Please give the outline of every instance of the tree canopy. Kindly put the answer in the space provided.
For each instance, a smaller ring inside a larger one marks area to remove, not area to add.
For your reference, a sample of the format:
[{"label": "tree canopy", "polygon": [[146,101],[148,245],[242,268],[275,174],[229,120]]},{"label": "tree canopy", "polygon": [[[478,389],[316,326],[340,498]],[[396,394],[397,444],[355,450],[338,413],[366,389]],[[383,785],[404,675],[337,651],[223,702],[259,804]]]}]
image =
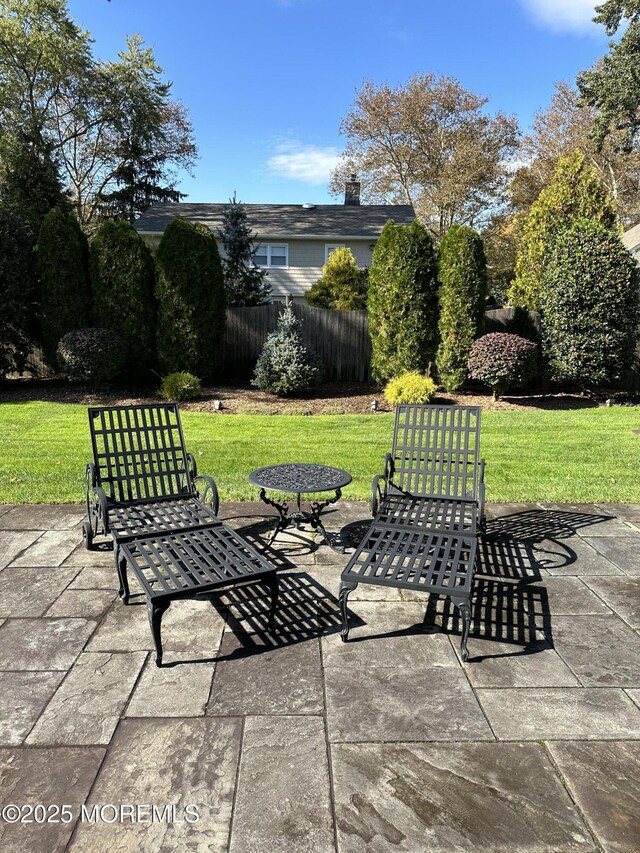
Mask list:
[{"label": "tree canopy", "polygon": [[598,108],[599,112],[594,129],[594,140],[601,149],[607,138],[614,138],[616,146],[623,150],[630,151],[640,130],[640,0],[607,0],[597,7],[595,21],[603,25],[608,35],[613,36],[625,25],[625,30],[619,40],[610,42],[609,51],[594,67],[579,74],[577,80],[580,91],[586,103]]},{"label": "tree canopy", "polygon": [[518,137],[517,120],[500,113],[490,116],[486,110],[487,99],[465,90],[455,78],[426,74],[413,76],[402,86],[377,85],[367,80],[358,92],[354,103],[341,124],[340,131],[346,138],[346,148],[341,162],[332,175],[331,188],[335,194],[342,192],[346,175],[357,172],[362,182],[362,199],[368,202],[411,203],[422,222],[437,236],[443,235],[454,222],[474,225],[493,207],[503,201],[508,178],[507,162],[514,152]]},{"label": "tree canopy", "polygon": [[99,214],[134,217],[153,201],[179,198],[175,188],[175,167],[191,168],[196,152],[189,121],[184,107],[170,97],[171,84],[163,80],[163,69],[156,64],[151,48],[145,48],[139,35],[130,37],[117,62],[98,62],[92,55],[90,34],[76,25],[68,13],[66,0],[0,0],[0,119],[4,132],[0,141],[0,174],[6,170],[18,143],[42,160],[46,154],[60,171],[61,179],[73,202],[76,215],[85,228],[91,227]]}]

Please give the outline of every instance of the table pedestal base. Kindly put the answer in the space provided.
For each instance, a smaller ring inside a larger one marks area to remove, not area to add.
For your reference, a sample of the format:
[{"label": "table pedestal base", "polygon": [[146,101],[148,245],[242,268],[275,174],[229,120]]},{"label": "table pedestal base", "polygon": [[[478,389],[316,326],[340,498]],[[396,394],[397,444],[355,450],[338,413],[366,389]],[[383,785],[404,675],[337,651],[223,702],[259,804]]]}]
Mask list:
[{"label": "table pedestal base", "polygon": [[344,548],[337,547],[332,543],[322,522],[320,516],[325,508],[339,500],[342,494],[341,489],[336,489],[335,496],[323,501],[310,501],[308,510],[303,510],[301,506],[301,493],[296,494],[296,509],[290,512],[288,502],[281,503],[267,497],[265,488],[260,491],[260,499],[266,504],[275,508],[278,513],[278,518],[273,532],[266,547],[270,547],[280,532],[294,525],[298,530],[301,524],[308,524],[315,530],[319,530],[328,546],[338,553],[344,553]]}]

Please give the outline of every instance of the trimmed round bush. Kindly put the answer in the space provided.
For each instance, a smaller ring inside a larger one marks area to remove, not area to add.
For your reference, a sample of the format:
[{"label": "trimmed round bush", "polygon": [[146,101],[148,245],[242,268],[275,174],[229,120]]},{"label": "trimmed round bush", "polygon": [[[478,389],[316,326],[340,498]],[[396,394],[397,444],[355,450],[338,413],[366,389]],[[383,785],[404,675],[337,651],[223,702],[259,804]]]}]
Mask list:
[{"label": "trimmed round bush", "polygon": [[498,399],[508,388],[524,384],[536,375],[538,351],[537,345],[531,341],[516,335],[505,333],[490,333],[480,338],[472,345],[468,362],[469,375],[492,389],[494,399]]},{"label": "trimmed round bush", "polygon": [[122,339],[114,332],[108,329],[92,327],[74,330],[63,336],[58,345],[57,351],[58,363],[62,372],[70,380],[97,383],[112,379],[123,371],[126,361],[126,350]]},{"label": "trimmed round bush", "polygon": [[187,400],[198,398],[201,394],[201,384],[198,378],[187,372],[175,372],[163,378],[160,390],[160,394],[164,399],[177,402]]},{"label": "trimmed round bush", "polygon": [[437,386],[431,378],[417,372],[410,371],[402,374],[389,382],[384,389],[384,396],[389,405],[402,404],[420,404],[429,402],[435,393]]}]

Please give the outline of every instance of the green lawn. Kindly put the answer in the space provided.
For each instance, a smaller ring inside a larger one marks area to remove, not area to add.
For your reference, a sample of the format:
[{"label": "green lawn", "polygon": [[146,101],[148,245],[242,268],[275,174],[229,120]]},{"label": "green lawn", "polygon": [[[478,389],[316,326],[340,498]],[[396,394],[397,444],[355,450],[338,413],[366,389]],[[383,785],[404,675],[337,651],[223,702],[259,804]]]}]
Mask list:
[{"label": "green lawn", "polygon": [[[640,502],[640,437],[631,432],[640,426],[640,410],[623,407],[571,411],[485,412],[482,417],[482,451],[487,461],[486,481],[489,501],[583,501]],[[222,500],[257,499],[257,489],[247,482],[248,473],[259,466],[286,461],[311,461],[339,466],[351,472],[354,481],[345,491],[345,499],[368,498],[371,476],[380,470],[384,454],[391,444],[393,415],[333,416],[276,416],[211,414],[184,412],[183,423],[187,444],[198,460],[199,471],[212,474],[218,482]],[[91,455],[85,406],[33,402],[0,404],[0,502],[80,502],[83,498],[84,467]]]}]

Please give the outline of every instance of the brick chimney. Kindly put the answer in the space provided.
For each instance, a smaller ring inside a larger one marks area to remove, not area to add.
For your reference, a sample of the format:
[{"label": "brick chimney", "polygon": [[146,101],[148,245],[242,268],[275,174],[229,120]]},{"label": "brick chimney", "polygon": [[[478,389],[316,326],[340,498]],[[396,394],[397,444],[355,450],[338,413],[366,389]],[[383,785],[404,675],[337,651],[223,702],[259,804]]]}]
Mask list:
[{"label": "brick chimney", "polygon": [[360,206],[360,197],[361,183],[357,180],[357,176],[355,173],[350,175],[350,180],[346,181],[345,186],[345,193],[344,202],[345,206]]}]

